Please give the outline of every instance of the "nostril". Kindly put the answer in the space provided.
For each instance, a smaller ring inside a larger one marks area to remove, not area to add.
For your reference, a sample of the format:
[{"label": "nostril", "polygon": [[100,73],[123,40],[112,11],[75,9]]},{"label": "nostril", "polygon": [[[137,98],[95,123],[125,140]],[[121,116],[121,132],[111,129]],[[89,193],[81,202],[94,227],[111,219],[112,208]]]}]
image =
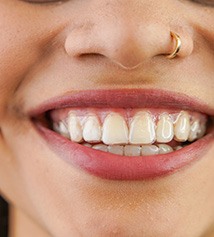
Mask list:
[{"label": "nostril", "polygon": [[95,37],[91,31],[80,28],[81,29],[75,29],[71,31],[69,35],[67,35],[67,36],[64,43],[64,47],[66,54],[70,57],[79,57],[83,55],[100,55],[98,54],[102,55],[103,48],[101,46],[100,42],[98,42],[99,40]]},{"label": "nostril", "polygon": [[93,58],[91,59],[95,58],[100,59],[104,57],[105,57],[105,56],[99,53],[82,53],[84,54],[80,54],[79,57],[84,59],[89,58]]}]

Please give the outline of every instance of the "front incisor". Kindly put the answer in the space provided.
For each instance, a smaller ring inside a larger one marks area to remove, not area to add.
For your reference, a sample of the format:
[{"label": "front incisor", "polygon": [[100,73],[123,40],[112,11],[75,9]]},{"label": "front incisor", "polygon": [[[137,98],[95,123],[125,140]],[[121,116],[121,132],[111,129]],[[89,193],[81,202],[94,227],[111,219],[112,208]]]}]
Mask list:
[{"label": "front incisor", "polygon": [[124,155],[129,156],[140,156],[141,154],[141,146],[133,145],[126,145],[124,148]]},{"label": "front incisor", "polygon": [[155,125],[152,116],[147,112],[143,112],[134,116],[134,117],[130,125],[129,142],[132,144],[152,144],[155,140],[156,136],[155,129]]},{"label": "front incisor", "polygon": [[128,127],[124,118],[120,115],[115,113],[110,113],[105,119],[103,125],[103,129],[102,140],[104,144],[109,144],[107,145],[116,144],[127,144],[128,142]]},{"label": "front incisor", "polygon": [[124,151],[124,150],[123,146],[119,145],[111,145],[109,146],[108,147],[108,152],[119,155],[123,155]]}]

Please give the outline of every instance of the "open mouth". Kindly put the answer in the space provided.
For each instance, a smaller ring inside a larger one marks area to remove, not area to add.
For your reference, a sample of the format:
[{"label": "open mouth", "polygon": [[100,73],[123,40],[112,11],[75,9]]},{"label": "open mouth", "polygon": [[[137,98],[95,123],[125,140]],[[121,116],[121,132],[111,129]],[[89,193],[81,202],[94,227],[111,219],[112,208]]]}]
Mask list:
[{"label": "open mouth", "polygon": [[[193,107],[201,107],[196,103],[188,102],[182,97],[173,101],[171,95],[161,92],[156,91],[154,96],[153,92],[149,91],[130,90],[126,92],[113,90],[106,92],[98,92],[80,93],[64,98],[57,99],[42,105],[40,109],[36,111],[32,117],[40,132],[54,151],[62,158],[71,164],[79,167],[93,174],[102,178],[122,180],[135,180],[139,179],[152,178],[170,173],[179,169],[202,156],[213,138],[213,121],[212,117],[204,112],[195,111]],[[117,94],[118,102],[113,95]]]}]

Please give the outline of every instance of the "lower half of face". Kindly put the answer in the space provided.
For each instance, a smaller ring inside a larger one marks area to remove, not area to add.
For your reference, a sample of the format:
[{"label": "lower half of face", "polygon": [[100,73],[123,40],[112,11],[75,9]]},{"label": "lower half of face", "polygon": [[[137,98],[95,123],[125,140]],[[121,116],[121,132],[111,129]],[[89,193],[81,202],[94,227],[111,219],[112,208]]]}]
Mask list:
[{"label": "lower half of face", "polygon": [[[4,37],[0,37],[1,46],[0,79],[0,188],[1,192],[8,201],[31,217],[46,236],[62,237],[79,236],[95,237],[124,236],[145,237],[187,236],[194,237],[207,236],[214,223],[214,160],[214,137],[213,118],[214,114],[213,53],[213,30],[209,29],[207,22],[213,20],[214,8],[187,1],[146,1],[93,1],[93,4],[74,1],[66,1],[61,4],[24,1],[11,0],[6,3],[0,3],[0,9],[7,13],[2,25]],[[176,47],[176,39],[170,35],[170,30],[177,33],[181,39],[181,48],[174,60],[166,58]],[[179,15],[185,15],[184,19],[178,20]]]}]

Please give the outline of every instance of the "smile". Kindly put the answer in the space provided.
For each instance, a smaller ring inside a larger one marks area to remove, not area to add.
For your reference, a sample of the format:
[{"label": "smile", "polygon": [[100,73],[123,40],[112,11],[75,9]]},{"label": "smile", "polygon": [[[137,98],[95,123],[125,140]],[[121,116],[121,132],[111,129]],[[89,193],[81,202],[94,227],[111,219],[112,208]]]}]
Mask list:
[{"label": "smile", "polygon": [[165,175],[170,174],[186,166],[190,163],[201,158],[206,151],[213,140],[213,134],[212,111],[201,103],[181,95],[174,95],[169,92],[146,90],[112,90],[110,91],[89,91],[76,93],[71,95],[53,99],[46,102],[30,112],[37,129],[53,151],[62,159],[72,165],[100,178],[118,180],[138,180],[152,178]]}]

